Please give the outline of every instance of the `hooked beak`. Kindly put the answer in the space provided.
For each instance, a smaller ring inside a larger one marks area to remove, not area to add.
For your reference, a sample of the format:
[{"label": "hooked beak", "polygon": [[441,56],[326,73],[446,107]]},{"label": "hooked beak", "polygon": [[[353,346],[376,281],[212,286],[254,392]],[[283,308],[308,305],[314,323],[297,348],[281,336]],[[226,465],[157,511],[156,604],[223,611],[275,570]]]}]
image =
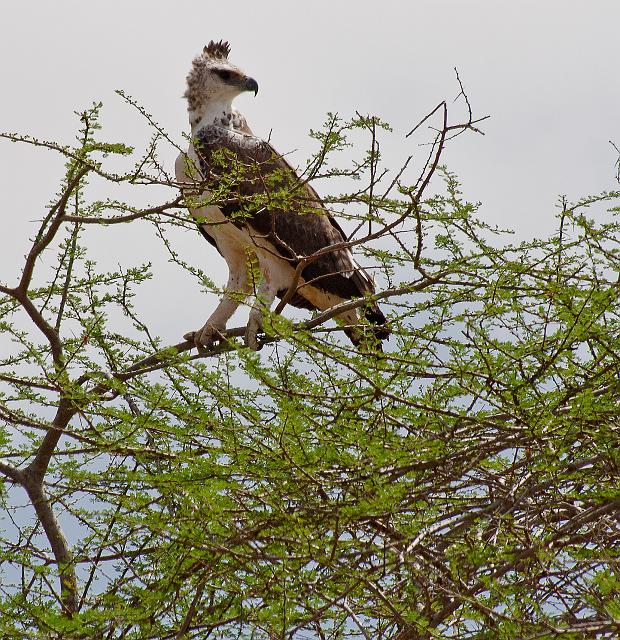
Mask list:
[{"label": "hooked beak", "polygon": [[245,91],[253,91],[255,96],[257,95],[258,91],[258,84],[256,80],[252,78],[248,77],[248,79],[247,77],[243,86]]}]

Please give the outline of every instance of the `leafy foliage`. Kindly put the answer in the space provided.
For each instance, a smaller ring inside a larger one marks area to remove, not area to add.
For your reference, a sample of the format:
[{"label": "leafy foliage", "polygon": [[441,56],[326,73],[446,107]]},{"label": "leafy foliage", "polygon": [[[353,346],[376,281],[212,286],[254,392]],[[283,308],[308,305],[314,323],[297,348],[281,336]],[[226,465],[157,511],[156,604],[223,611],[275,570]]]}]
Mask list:
[{"label": "leafy foliage", "polygon": [[[620,323],[618,312],[618,193],[605,193],[562,206],[555,235],[515,245],[475,217],[477,206],[463,201],[457,180],[439,161],[449,135],[474,128],[475,121],[450,126],[445,115],[428,161],[417,179],[408,181],[407,163],[395,173],[383,169],[378,139],[390,131],[376,119],[358,115],[348,124],[331,115],[323,132],[312,132],[320,147],[302,175],[309,178],[355,179],[355,190],[330,198],[331,207],[345,211],[352,242],[375,272],[393,335],[384,354],[352,349],[329,322],[334,312],[296,323],[274,313],[267,317],[262,351],[250,352],[235,339],[241,332],[233,329],[215,349],[192,355],[190,342],[163,347],[134,303],[135,290],[151,275],[149,264],[102,273],[88,255],[91,225],[154,224],[170,256],[209,287],[210,280],[176,254],[166,235],[170,225],[190,225],[172,181],[155,155],[161,129],[146,153],[123,175],[106,171],[105,160],[130,149],[97,140],[99,105],[81,115],[82,129],[73,148],[8,134],[9,139],[53,148],[67,158],[66,176],[27,256],[20,283],[1,285],[0,431],[3,517],[6,526],[0,544],[0,635],[7,638],[398,638],[552,638],[613,637],[620,625],[618,442]],[[168,184],[175,197],[166,204],[142,209],[116,200],[89,202],[84,190],[89,175],[111,183]],[[361,132],[370,136],[369,150],[349,167],[336,167],[336,157]]]}]

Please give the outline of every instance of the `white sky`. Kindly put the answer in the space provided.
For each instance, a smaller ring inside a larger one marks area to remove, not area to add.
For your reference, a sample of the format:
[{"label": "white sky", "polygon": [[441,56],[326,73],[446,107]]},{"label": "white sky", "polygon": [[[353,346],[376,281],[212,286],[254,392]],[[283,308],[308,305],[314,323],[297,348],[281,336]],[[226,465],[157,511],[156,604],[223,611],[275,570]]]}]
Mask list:
[{"label": "white sky", "polygon": [[[615,154],[608,140],[620,141],[620,46],[620,0],[381,0],[291,2],[238,0],[234,2],[142,0],[3,2],[2,7],[0,131],[18,131],[69,143],[79,124],[73,112],[103,99],[104,138],[140,145],[149,133],[132,112],[113,92],[119,87],[137,98],[176,139],[188,128],[185,101],[180,98],[191,59],[211,39],[228,39],[233,47],[230,59],[259,81],[259,97],[242,96],[237,103],[258,135],[271,136],[279,151],[299,150],[295,157],[302,161],[315,148],[307,136],[309,128],[319,128],[329,110],[349,117],[356,111],[378,115],[395,127],[385,152],[396,159],[424,152],[404,137],[404,133],[443,98],[452,99],[458,91],[452,67],[457,66],[477,116],[492,115],[483,126],[486,136],[464,135],[453,143],[445,159],[462,180],[465,197],[484,204],[478,214],[489,222],[517,229],[522,237],[551,232],[558,194],[570,199],[619,186],[614,180]],[[0,280],[11,285],[16,279],[28,238],[56,190],[63,165],[49,153],[24,149],[0,140],[2,214],[3,226],[0,235]],[[144,310],[158,311],[155,328],[172,340],[203,322],[214,303],[201,297],[193,282],[175,280],[180,274],[169,266],[150,230],[121,226],[91,236],[100,257],[125,265],[152,260],[158,279],[145,289]],[[225,279],[224,262],[197,234],[184,234],[179,241],[185,257],[200,261],[220,283]],[[191,305],[180,324],[162,306],[162,290],[166,290],[166,308]]]}]

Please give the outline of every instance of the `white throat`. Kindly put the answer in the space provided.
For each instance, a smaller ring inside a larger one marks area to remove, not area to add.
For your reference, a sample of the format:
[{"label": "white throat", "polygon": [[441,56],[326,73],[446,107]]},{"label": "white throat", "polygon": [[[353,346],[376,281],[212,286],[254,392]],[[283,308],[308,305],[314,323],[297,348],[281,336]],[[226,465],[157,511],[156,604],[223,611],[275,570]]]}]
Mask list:
[{"label": "white throat", "polygon": [[222,98],[214,100],[209,100],[202,104],[200,108],[194,111],[189,111],[189,119],[192,132],[194,134],[202,128],[211,125],[215,125],[226,128],[233,128],[233,117],[232,98]]}]

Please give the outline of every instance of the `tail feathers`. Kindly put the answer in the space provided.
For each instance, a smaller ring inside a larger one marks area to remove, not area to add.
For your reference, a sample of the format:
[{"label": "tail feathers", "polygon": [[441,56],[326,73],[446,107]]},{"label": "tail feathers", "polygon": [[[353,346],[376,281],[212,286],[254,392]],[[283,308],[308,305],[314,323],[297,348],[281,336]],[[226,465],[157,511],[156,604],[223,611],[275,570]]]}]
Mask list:
[{"label": "tail feathers", "polygon": [[372,305],[374,306],[364,309],[364,316],[373,326],[373,332],[376,338],[380,340],[383,340],[388,338],[391,332],[389,325],[387,323],[387,319],[377,304]]},{"label": "tail feathers", "polygon": [[[391,332],[385,316],[376,302],[369,302],[360,309],[353,309],[342,313],[337,316],[338,320],[348,328],[344,329],[345,333],[354,345],[368,345],[372,348],[381,350],[380,341],[388,338]],[[287,302],[293,306],[309,310],[328,309],[334,304],[334,300],[323,305],[315,296],[308,300],[309,295],[314,289],[307,289],[303,287]],[[362,296],[374,293],[374,285],[365,272],[360,270],[355,272],[352,278],[357,290],[351,297]],[[360,324],[360,316],[364,317],[371,326],[364,326]],[[287,293],[283,288],[277,295],[281,298]],[[341,298],[343,302],[347,299]]]},{"label": "tail feathers", "polygon": [[[362,313],[368,322],[373,325],[373,334],[377,340],[382,340],[387,339],[391,332],[385,316],[376,302],[364,308]],[[375,293],[375,285],[371,276],[362,268],[358,267],[352,275],[351,278],[359,292],[359,296]],[[354,343],[354,339],[349,336]]]},{"label": "tail feathers", "polygon": [[364,309],[362,313],[371,326],[361,326],[359,323],[359,316],[356,310],[339,315],[339,319],[347,325],[357,325],[347,327],[343,330],[354,346],[365,346],[371,350],[382,351],[382,346],[381,341],[388,338],[391,332],[385,316],[376,303],[371,306]]}]

